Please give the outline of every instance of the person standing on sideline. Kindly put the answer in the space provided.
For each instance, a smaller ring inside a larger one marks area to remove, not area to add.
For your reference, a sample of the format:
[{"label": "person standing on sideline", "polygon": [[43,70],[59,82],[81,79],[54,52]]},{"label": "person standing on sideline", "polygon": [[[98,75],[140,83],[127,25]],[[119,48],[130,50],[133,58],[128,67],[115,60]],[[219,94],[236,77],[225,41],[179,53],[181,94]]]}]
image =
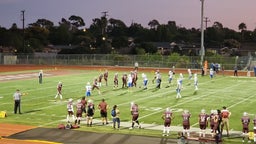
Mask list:
[{"label": "person standing on sideline", "polygon": [[43,74],[43,70],[40,70],[38,76],[39,80],[39,84],[42,84]]},{"label": "person standing on sideline", "polygon": [[82,113],[85,113],[86,115],[86,111],[87,101],[84,95],[81,100],[82,105],[83,105],[82,109]]},{"label": "person standing on sideline", "polygon": [[189,132],[190,128],[190,119],[191,115],[188,110],[184,110],[184,111],[182,114],[183,123],[182,121],[183,127],[183,134],[184,136],[187,135],[187,137],[190,137],[190,130]]},{"label": "person standing on sideline", "polygon": [[103,124],[108,124],[107,113],[108,105],[105,101],[105,99],[101,99],[103,100],[98,104],[99,111],[100,109],[100,113],[102,120],[102,124],[105,125]]},{"label": "person standing on sideline", "polygon": [[90,126],[91,128],[92,125],[94,113],[95,110],[93,102],[90,98],[88,101],[87,112],[87,126]]},{"label": "person standing on sideline", "polygon": [[120,112],[117,106],[118,105],[114,105],[112,110],[111,113],[113,120],[113,128],[116,129],[116,125],[117,123],[117,128],[120,129]]},{"label": "person standing on sideline", "polygon": [[170,108],[166,108],[166,111],[162,114],[162,118],[164,121],[163,136],[169,136],[170,132],[170,128],[171,122],[174,117],[171,109]]},{"label": "person standing on sideline", "polygon": [[131,109],[130,109],[132,117],[132,127],[131,125],[130,129],[133,129],[135,124],[136,122],[138,126],[140,129],[141,127],[141,125],[140,125],[138,120],[139,116],[139,108],[137,104],[133,102],[131,102]]},{"label": "person standing on sideline", "polygon": [[243,143],[246,136],[248,139],[248,143],[250,143],[250,140],[248,135],[249,131],[249,128],[250,118],[247,113],[248,112],[244,112],[242,118],[241,117],[242,126],[243,130],[242,128],[243,135],[243,139],[242,141]]},{"label": "person standing on sideline", "polygon": [[81,100],[80,98],[77,102],[76,107],[76,113],[75,126],[77,123],[80,128],[80,123],[82,116],[84,106],[81,101]]},{"label": "person standing on sideline", "polygon": [[218,118],[218,122],[217,129],[218,134],[221,134],[221,129],[222,119],[221,110],[217,109]]},{"label": "person standing on sideline", "polygon": [[238,69],[236,65],[234,68],[234,76],[238,76]]},{"label": "person standing on sideline", "polygon": [[17,112],[18,109],[19,114],[23,114],[21,112],[21,98],[22,94],[18,88],[14,94],[13,93],[14,103],[14,114],[18,113]]},{"label": "person standing on sideline", "polygon": [[254,143],[256,143],[256,115],[254,115],[253,123],[254,137]]},{"label": "person standing on sideline", "polygon": [[73,100],[71,97],[68,101],[67,106],[67,122],[70,123],[70,117],[72,117],[72,122],[76,121],[75,120],[74,112],[73,105]]},{"label": "person standing on sideline", "polygon": [[226,128],[227,136],[229,136],[229,119],[231,115],[231,112],[224,106],[223,105],[223,110],[221,110],[222,121],[221,128],[221,135],[225,126]]},{"label": "person standing on sideline", "polygon": [[198,117],[199,121],[200,132],[199,133],[199,137],[205,137],[206,132],[206,128],[208,124],[208,119],[209,117],[206,113],[204,109],[202,109],[201,112]]},{"label": "person standing on sideline", "polygon": [[57,93],[55,97],[55,99],[59,96],[62,101],[62,82],[59,82],[57,85]]}]

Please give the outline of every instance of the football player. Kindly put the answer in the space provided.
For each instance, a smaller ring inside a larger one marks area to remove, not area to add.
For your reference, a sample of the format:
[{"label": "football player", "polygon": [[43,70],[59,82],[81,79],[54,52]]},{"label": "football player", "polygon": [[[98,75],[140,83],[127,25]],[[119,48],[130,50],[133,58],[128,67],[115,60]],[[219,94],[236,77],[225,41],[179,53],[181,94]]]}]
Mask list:
[{"label": "football player", "polygon": [[58,82],[57,87],[57,93],[55,97],[55,99],[59,96],[61,100],[62,98],[62,82]]},{"label": "football player", "polygon": [[248,135],[249,129],[250,118],[247,113],[248,112],[244,112],[242,117],[241,119],[243,130],[242,128],[243,135],[243,139],[242,141],[243,143],[246,136],[248,139],[248,143],[250,143],[250,140]]},{"label": "football player", "polygon": [[226,128],[227,136],[229,136],[229,119],[231,115],[231,112],[226,108],[228,107],[223,106],[223,110],[221,110],[222,121],[221,128],[221,135],[225,126]]},{"label": "football player", "polygon": [[183,134],[184,136],[187,135],[187,137],[190,137],[190,131],[189,133],[190,127],[190,119],[191,115],[188,110],[184,110],[182,114],[183,123],[182,121],[183,127]]},{"label": "football player", "polygon": [[83,109],[84,108],[82,103],[80,99],[77,101],[76,108],[76,115],[75,126],[77,123],[79,127],[80,126],[80,122],[82,117]]},{"label": "football player", "polygon": [[170,130],[170,128],[171,122],[174,117],[171,109],[170,108],[166,108],[165,112],[163,113],[162,118],[164,121],[163,136],[169,136]]},{"label": "football player", "polygon": [[131,109],[130,109],[132,117],[132,127],[131,125],[130,129],[133,129],[135,124],[136,122],[138,126],[140,129],[141,127],[141,126],[138,120],[139,114],[139,108],[137,104],[133,102],[131,102]]},{"label": "football player", "polygon": [[199,125],[200,128],[199,137],[205,137],[206,129],[206,128],[208,124],[208,119],[209,117],[206,113],[204,109],[202,109],[201,112],[198,117]]},{"label": "football player", "polygon": [[70,123],[70,117],[72,117],[72,119],[73,123],[75,119],[73,105],[73,100],[71,97],[68,101],[67,106],[67,122]]}]

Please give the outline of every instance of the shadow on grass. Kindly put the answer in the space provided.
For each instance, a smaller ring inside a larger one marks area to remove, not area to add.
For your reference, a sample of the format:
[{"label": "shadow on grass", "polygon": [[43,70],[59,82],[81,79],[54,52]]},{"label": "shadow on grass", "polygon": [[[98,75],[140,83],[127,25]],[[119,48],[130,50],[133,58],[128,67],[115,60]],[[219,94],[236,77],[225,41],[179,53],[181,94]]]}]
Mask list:
[{"label": "shadow on grass", "polygon": [[41,111],[42,110],[31,110],[29,111],[22,112],[25,113],[23,114],[30,113]]}]

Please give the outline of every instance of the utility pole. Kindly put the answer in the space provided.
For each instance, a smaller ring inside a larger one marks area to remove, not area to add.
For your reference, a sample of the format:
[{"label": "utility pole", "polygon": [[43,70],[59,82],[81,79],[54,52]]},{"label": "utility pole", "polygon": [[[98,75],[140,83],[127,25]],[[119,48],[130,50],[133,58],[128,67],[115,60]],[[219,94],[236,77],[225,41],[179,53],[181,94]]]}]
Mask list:
[{"label": "utility pole", "polygon": [[25,10],[23,10],[22,9],[21,14],[22,27],[23,33],[23,52],[25,52]]},{"label": "utility pole", "polygon": [[210,22],[209,18],[208,17],[204,17],[205,27],[207,30],[207,26],[208,22]]},{"label": "utility pole", "polygon": [[200,0],[201,2],[201,53],[200,51],[201,57],[201,66],[203,66],[204,57],[205,53],[204,42],[204,28],[203,24],[204,20],[204,0]]},{"label": "utility pole", "polygon": [[[103,11],[102,13],[103,15],[101,19],[105,21],[102,22],[104,23],[102,27],[102,35],[104,36],[106,32],[106,29],[108,21],[107,19],[108,13],[107,15],[108,11]],[[104,26],[104,24],[105,24],[105,25]]]}]

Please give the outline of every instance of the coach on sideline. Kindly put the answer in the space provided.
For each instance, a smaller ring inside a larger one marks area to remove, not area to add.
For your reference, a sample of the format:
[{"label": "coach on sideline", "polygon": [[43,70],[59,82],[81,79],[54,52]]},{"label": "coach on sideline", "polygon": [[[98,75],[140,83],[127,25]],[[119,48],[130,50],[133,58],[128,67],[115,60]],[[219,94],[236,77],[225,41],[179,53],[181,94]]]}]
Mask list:
[{"label": "coach on sideline", "polygon": [[14,103],[14,114],[18,113],[17,112],[17,108],[19,110],[19,114],[22,114],[20,109],[22,108],[20,108],[21,98],[22,95],[19,89],[18,88],[14,94],[13,93]]}]

